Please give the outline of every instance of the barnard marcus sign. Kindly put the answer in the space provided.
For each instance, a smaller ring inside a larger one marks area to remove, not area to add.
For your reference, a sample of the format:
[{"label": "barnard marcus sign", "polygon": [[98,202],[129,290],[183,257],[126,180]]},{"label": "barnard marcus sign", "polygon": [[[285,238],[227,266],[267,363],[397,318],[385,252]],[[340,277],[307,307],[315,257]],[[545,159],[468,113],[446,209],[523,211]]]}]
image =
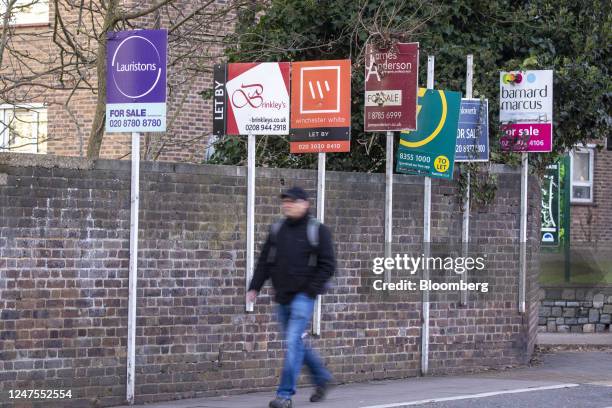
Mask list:
[{"label": "barnard marcus sign", "polygon": [[552,148],[553,84],[553,70],[536,70],[530,71],[500,72],[500,121],[503,134],[501,138],[501,146],[503,150],[530,152],[550,152]]},{"label": "barnard marcus sign", "polygon": [[107,93],[106,116],[106,132],[162,132],[166,130],[166,92],[167,30],[137,30],[135,31],[109,32],[107,39]]}]

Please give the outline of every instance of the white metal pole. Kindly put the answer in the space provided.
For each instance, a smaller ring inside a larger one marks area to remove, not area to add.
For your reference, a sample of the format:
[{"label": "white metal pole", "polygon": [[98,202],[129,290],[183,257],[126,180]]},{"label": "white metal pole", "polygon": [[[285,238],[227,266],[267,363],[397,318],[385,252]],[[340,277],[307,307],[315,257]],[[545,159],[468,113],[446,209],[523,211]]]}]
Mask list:
[{"label": "white metal pole", "polygon": [[[422,320],[421,343],[421,371],[422,375],[426,375],[428,371],[429,337],[429,313],[430,309],[429,298],[429,291],[425,289],[422,293]],[[431,229],[431,177],[425,177],[424,182],[424,231],[423,235],[424,251],[425,261],[430,255]],[[428,56],[427,81],[427,89],[433,89],[434,85],[434,69],[435,59],[433,55]],[[427,262],[425,262],[425,267],[423,273],[423,280],[429,280],[429,271],[427,267]]]},{"label": "white metal pole", "polygon": [[[253,276],[254,260],[254,220],[255,198],[255,148],[256,140],[254,134],[248,134],[247,159],[247,220],[246,253],[246,269],[245,290],[247,290]],[[245,299],[246,304],[245,309],[248,312],[253,312],[254,304]]]},{"label": "white metal pole", "polygon": [[473,96],[473,54],[468,54],[467,58],[466,87],[466,98],[472,98]]},{"label": "white metal pole", "polygon": [[131,201],[130,224],[130,250],[129,273],[128,312],[128,331],[127,354],[127,375],[126,398],[129,405],[134,405],[135,373],[135,357],[137,290],[138,233],[139,225],[138,215],[139,205],[139,176],[140,154],[140,133],[132,133],[131,138]]},{"label": "white metal pole", "polygon": [[[325,199],[326,160],[326,153],[320,152],[318,155],[317,189],[317,218],[322,224],[324,221]],[[319,294],[315,302],[312,325],[312,331],[313,335],[319,336],[321,332],[321,297]]]},{"label": "white metal pole", "polygon": [[527,198],[528,194],[528,153],[523,151],[521,159],[521,196],[520,231],[520,265],[519,288],[519,313],[525,313],[526,309],[526,268],[527,270],[526,257],[527,231],[527,222],[528,202]]},{"label": "white metal pole", "polygon": [[[469,242],[469,232],[470,210],[471,180],[471,173],[468,169],[467,176],[467,185],[464,198],[463,207],[464,207],[463,214],[462,241],[462,254],[464,258],[468,256]],[[466,98],[472,98],[473,94],[473,54],[468,54],[467,59],[466,86]],[[468,301],[468,291],[466,290],[461,291],[460,302],[461,305],[466,305]],[[468,271],[466,270],[463,275],[463,279],[467,282],[468,278]]]},{"label": "white metal pole", "polygon": [[[386,134],[386,180],[385,203],[385,252],[385,258],[391,258],[392,240],[392,236],[393,214],[392,210],[393,192],[393,161],[394,139],[394,132],[388,131]],[[391,282],[391,269],[385,269],[385,282]]]}]

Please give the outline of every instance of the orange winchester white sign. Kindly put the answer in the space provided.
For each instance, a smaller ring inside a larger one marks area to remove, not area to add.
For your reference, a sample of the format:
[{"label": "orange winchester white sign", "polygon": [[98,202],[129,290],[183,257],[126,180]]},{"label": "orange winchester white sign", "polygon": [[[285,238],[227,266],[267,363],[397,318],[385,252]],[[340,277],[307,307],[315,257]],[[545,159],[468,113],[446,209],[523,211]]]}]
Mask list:
[{"label": "orange winchester white sign", "polygon": [[350,139],[351,111],[350,101],[351,83],[351,60],[332,60],[330,61],[318,61],[296,62],[292,63],[291,100],[291,153],[334,152],[350,152]]}]

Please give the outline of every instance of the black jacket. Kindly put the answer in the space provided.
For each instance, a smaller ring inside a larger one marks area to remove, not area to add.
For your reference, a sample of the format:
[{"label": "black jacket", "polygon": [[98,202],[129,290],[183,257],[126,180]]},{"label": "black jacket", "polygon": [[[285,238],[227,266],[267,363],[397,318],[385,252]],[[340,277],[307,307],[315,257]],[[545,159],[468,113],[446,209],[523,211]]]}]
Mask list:
[{"label": "black jacket", "polygon": [[275,299],[278,303],[285,304],[290,303],[296,294],[302,292],[313,298],[323,293],[326,283],[334,273],[336,265],[330,229],[323,224],[319,225],[319,244],[316,251],[317,257],[317,267],[307,266],[312,249],[307,237],[307,226],[310,215],[305,216],[297,220],[286,219],[277,234],[276,241],[277,252],[274,263],[268,263],[268,255],[271,245],[271,239],[269,234],[260,254],[252,281],[249,286],[249,290],[255,290],[259,291],[267,279],[271,278],[275,293]]}]

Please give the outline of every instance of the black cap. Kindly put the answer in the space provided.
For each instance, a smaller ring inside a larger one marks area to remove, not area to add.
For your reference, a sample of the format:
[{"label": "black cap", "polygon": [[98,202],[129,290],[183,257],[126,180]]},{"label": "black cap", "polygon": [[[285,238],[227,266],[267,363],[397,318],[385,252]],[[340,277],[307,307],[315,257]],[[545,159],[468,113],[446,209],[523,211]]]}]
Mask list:
[{"label": "black cap", "polygon": [[308,195],[305,190],[304,191],[301,187],[295,186],[294,186],[284,192],[280,195],[281,199],[284,198],[291,198],[295,200],[299,199],[302,200],[308,200]]}]

